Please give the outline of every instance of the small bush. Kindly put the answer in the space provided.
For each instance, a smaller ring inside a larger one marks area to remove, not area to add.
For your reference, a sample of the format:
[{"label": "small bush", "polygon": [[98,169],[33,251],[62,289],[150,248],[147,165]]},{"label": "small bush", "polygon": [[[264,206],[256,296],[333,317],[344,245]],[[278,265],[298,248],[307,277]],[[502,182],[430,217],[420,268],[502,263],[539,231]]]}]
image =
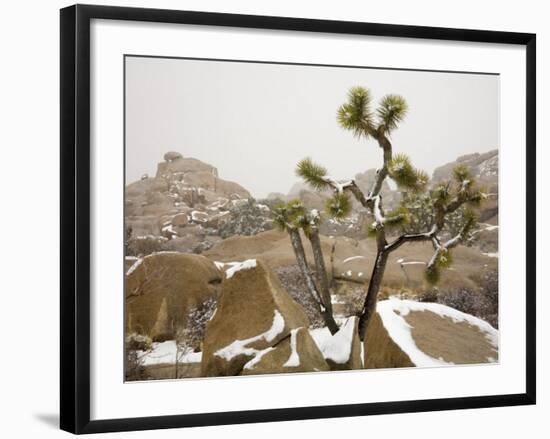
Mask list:
[{"label": "small bush", "polygon": [[498,328],[498,311],[499,307],[498,280],[498,271],[485,272],[481,275],[479,291],[472,291],[466,288],[456,289],[437,293],[437,302],[449,306],[458,310],[478,317],[490,323],[493,327]]},{"label": "small bush", "polygon": [[131,256],[142,257],[162,250],[164,245],[168,240],[163,237],[150,235],[146,235],[128,239],[126,243],[126,256]]},{"label": "small bush", "polygon": [[256,203],[254,199],[249,199],[247,203],[233,207],[230,211],[230,218],[221,225],[219,229],[219,234],[223,239],[236,235],[251,236],[273,228],[273,222],[271,218],[271,211],[267,208],[262,208]]},{"label": "small bush", "polygon": [[312,327],[322,327],[326,325],[319,311],[318,304],[311,296],[308,291],[306,284],[297,265],[289,265],[291,266],[279,267],[275,271],[284,288],[297,303],[302,306],[302,307],[309,319]]},{"label": "small bush", "polygon": [[126,338],[125,343],[125,381],[142,381],[150,379],[150,378],[143,363],[143,359],[147,351],[151,349],[150,338],[149,340],[145,337],[132,334]]},{"label": "small bush", "polygon": [[193,351],[199,351],[204,338],[207,324],[212,317],[217,307],[217,302],[215,298],[210,298],[198,306],[197,306],[190,309],[187,319],[187,325],[178,335],[178,344],[184,348],[188,348]]}]

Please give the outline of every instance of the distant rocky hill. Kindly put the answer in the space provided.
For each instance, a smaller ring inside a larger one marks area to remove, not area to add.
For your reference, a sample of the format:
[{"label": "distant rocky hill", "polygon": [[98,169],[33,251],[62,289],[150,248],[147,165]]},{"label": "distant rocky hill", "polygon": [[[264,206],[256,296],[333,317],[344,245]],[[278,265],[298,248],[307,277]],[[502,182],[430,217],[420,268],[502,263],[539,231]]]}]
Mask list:
[{"label": "distant rocky hill", "polygon": [[446,164],[439,167],[434,170],[432,180],[437,182],[451,177],[453,168],[458,165],[466,165],[472,174],[474,176],[481,182],[488,184],[498,184],[498,150],[496,149],[485,153],[474,153],[458,157],[455,161]]},{"label": "distant rocky hill", "polygon": [[[195,158],[185,158],[177,152],[165,153],[164,160],[158,164],[156,176],[152,177],[145,175],[138,181],[126,185],[125,212],[127,235],[127,254],[146,254],[159,250],[173,250],[185,252],[201,252],[222,238],[222,230],[233,227],[245,235],[271,228],[269,216],[264,208],[248,201],[253,199],[249,192],[238,183],[221,179],[216,168]],[[243,211],[254,209],[254,214],[244,215],[247,220],[243,223]]]},{"label": "distant rocky hill", "polygon": [[466,155],[459,157],[454,161],[446,164],[435,169],[431,181],[435,183],[452,177],[452,170],[458,165],[464,165],[468,167],[471,173],[484,188],[489,197],[484,202],[480,211],[480,221],[492,225],[498,225],[498,167],[499,163],[498,150],[497,149],[484,153],[477,153]]},{"label": "distant rocky hill", "polygon": [[[301,182],[295,183],[287,194],[275,192],[269,195],[264,204],[253,199],[248,191],[238,183],[222,179],[214,166],[194,158],[184,157],[176,152],[168,152],[157,166],[156,176],[151,177],[144,175],[140,180],[127,185],[125,209],[127,232],[127,255],[138,256],[162,250],[201,253],[223,239],[236,235],[253,235],[272,228],[271,208],[278,200],[285,201],[294,198],[300,198],[307,208],[324,211],[326,201],[331,195],[330,191],[317,192]],[[467,166],[489,195],[480,209],[480,228],[476,245],[485,253],[496,253],[498,246],[498,149],[482,154],[478,153],[462,156],[435,169],[430,185],[451,178],[453,168],[460,164]],[[355,239],[366,239],[366,232],[364,225],[368,220],[366,212],[353,200],[354,208],[350,217],[340,220],[324,217],[320,227],[321,234],[328,236],[343,236]],[[385,182],[382,191],[386,208],[392,209],[398,206],[402,194]],[[357,184],[366,194],[370,190],[377,172],[374,168],[354,175]]]}]

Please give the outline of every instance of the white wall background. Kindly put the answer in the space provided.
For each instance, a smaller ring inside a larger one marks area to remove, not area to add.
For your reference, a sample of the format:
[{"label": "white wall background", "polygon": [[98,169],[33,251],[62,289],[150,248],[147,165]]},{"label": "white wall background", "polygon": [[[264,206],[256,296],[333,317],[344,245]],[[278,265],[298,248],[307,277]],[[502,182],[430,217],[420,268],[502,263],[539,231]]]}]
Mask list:
[{"label": "white wall background", "polygon": [[[2,198],[0,221],[1,240],[0,263],[0,332],[3,340],[0,357],[0,435],[7,437],[59,437],[66,434],[57,430],[58,408],[58,364],[59,204],[58,187],[59,93],[58,10],[70,2],[29,0],[4,4],[0,20],[0,40],[2,59],[0,71],[0,191]],[[549,323],[542,319],[548,299],[543,295],[549,284],[543,277],[548,260],[541,248],[550,245],[550,234],[541,227],[548,219],[548,209],[543,203],[550,190],[550,176],[542,174],[544,167],[550,164],[542,146],[548,136],[543,121],[548,121],[550,92],[544,78],[549,76],[550,31],[545,2],[526,0],[519,2],[464,0],[453,3],[427,0],[382,2],[343,0],[338,1],[274,0],[259,2],[252,0],[220,0],[94,1],[90,3],[287,16],[514,31],[535,32],[538,36],[538,224],[538,292],[539,402],[537,406],[325,420],[118,434],[104,437],[176,437],[197,438],[234,437],[290,438],[302,435],[332,438],[344,435],[362,435],[374,437],[399,437],[405,434],[412,438],[513,437],[545,437],[550,431],[544,415],[550,410],[549,381],[543,371],[548,369],[548,347]]]}]

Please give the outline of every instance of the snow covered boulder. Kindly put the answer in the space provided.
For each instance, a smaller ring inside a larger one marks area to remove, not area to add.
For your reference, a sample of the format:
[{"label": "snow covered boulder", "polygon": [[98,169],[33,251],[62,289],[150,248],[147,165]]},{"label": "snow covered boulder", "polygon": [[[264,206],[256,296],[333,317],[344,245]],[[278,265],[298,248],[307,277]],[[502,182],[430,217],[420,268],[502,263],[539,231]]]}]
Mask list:
[{"label": "snow covered boulder", "polygon": [[341,324],[339,331],[332,336],[327,328],[319,328],[311,330],[311,334],[325,359],[332,370],[349,370],[360,369],[363,367],[361,355],[362,355],[361,342],[358,335],[358,317],[350,317]]},{"label": "snow covered boulder", "polygon": [[306,328],[301,327],[291,330],[290,336],[287,337],[273,347],[269,347],[261,351],[253,358],[245,364],[242,371],[241,375],[268,374],[302,372],[329,371],[329,367],[318,347]]},{"label": "snow covered boulder", "polygon": [[435,303],[425,303],[391,298],[388,300],[380,301],[377,306],[377,311],[367,331],[364,343],[364,360],[365,368],[423,367],[441,366],[456,364],[471,364],[490,363],[498,361],[498,331],[485,321],[443,305]]},{"label": "snow covered boulder", "polygon": [[260,260],[253,259],[238,263],[217,264],[225,271],[216,312],[207,325],[203,347],[202,376],[219,376],[238,375],[246,364],[261,351],[274,346],[289,335],[292,329],[309,326],[309,320],[299,305],[295,303],[266,264]]},{"label": "snow covered boulder", "polygon": [[125,287],[126,323],[126,333],[134,333],[148,336],[154,341],[162,341],[174,338],[177,331],[187,329],[189,314],[203,307],[205,303],[216,301],[221,280],[221,273],[212,262],[203,256],[173,252],[159,252],[144,257],[135,261],[127,272]]}]

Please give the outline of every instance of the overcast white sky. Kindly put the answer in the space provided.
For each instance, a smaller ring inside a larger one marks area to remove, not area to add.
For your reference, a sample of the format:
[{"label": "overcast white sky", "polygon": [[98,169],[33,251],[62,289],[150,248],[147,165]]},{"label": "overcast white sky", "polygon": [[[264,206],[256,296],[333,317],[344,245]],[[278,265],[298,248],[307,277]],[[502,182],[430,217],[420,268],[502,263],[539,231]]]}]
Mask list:
[{"label": "overcast white sky", "polygon": [[293,172],[297,161],[307,156],[326,166],[335,178],[348,178],[367,169],[380,167],[382,154],[375,141],[356,140],[351,133],[340,128],[336,121],[336,110],[345,100],[350,87],[360,85],[371,89],[375,105],[383,95],[390,93],[403,95],[409,104],[409,114],[392,136],[394,151],[408,153],[415,165],[431,173],[434,168],[467,153],[487,151],[499,147],[499,76],[486,75],[283,65],[149,58],[126,57],[126,182],[136,181],[144,173],[155,175],[157,165],[166,151],[178,151],[185,157],[194,157],[217,167],[221,178],[238,182],[259,199],[271,192],[287,192],[297,180]]}]

